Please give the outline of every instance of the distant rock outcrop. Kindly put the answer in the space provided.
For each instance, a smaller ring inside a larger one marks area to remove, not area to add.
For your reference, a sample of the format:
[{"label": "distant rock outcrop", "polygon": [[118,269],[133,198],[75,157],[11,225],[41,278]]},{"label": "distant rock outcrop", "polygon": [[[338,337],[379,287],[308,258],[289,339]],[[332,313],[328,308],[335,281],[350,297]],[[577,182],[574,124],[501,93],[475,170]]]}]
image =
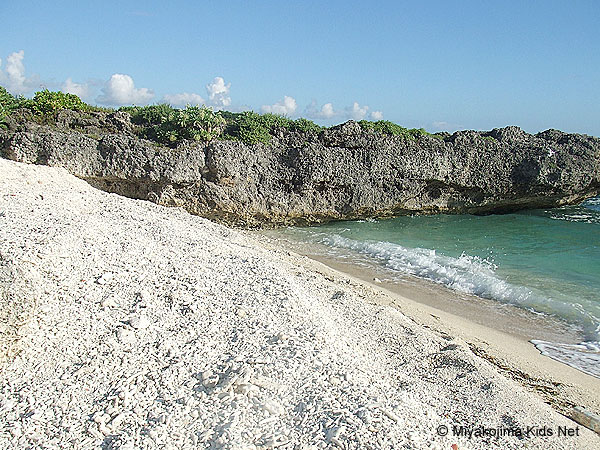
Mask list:
[{"label": "distant rock outcrop", "polygon": [[384,135],[363,129],[358,123],[351,121],[313,135],[281,130],[270,144],[247,145],[241,142],[215,141],[208,143],[186,142],[173,150],[134,136],[128,113],[78,113],[62,111],[55,125],[41,125],[31,121],[10,119],[7,130],[0,130],[0,148],[4,157],[17,161],[62,167],[100,189],[169,206],[181,206],[192,213],[236,226],[271,226],[293,224],[313,224],[332,220],[365,218],[417,213],[502,213],[521,209],[551,207],[578,202],[600,192],[600,138],[551,130],[531,135],[514,126],[484,132],[466,131],[410,138]]}]

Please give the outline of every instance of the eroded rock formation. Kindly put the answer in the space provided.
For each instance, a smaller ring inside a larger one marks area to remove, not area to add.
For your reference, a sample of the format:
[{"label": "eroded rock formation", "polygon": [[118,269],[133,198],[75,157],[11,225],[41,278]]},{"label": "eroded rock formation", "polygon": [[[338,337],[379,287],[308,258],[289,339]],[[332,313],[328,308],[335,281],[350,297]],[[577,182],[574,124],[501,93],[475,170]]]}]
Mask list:
[{"label": "eroded rock formation", "polygon": [[31,121],[10,119],[8,130],[0,131],[0,147],[4,157],[18,161],[62,167],[100,189],[169,206],[181,206],[192,213],[235,226],[272,226],[288,224],[312,224],[332,220],[387,216],[411,213],[496,213],[528,208],[551,207],[580,201],[600,192],[600,138],[551,130],[531,135],[514,126],[485,132],[465,131],[434,136],[423,135],[414,139],[383,135],[363,130],[358,123],[350,121],[317,134],[306,134],[280,130],[270,144],[247,145],[241,142],[215,141],[208,143],[186,142],[173,150],[135,136],[127,113],[77,113],[63,111],[54,125],[41,125]]}]

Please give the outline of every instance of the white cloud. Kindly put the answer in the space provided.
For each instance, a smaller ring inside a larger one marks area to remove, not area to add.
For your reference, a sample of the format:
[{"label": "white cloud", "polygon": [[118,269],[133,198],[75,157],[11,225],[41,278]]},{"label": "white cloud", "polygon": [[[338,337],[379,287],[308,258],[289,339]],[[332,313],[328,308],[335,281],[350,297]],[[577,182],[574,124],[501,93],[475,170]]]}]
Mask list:
[{"label": "white cloud", "polygon": [[381,111],[372,111],[370,114],[371,119],[375,121],[382,120],[383,120],[383,112]]},{"label": "white cloud", "polygon": [[140,105],[147,104],[154,96],[154,92],[146,88],[135,88],[134,81],[129,75],[121,74],[113,74],[109,80],[105,84],[102,90],[104,94],[98,97],[97,101],[104,104],[113,105]]},{"label": "white cloud", "polygon": [[[315,100],[310,105],[306,107],[304,114],[308,117],[314,119],[330,120],[361,120],[366,118],[370,106],[360,106],[358,102],[354,102],[352,105],[340,110],[335,109],[332,103],[325,103],[319,108]],[[384,114],[380,111],[373,111],[370,115],[372,120],[381,120]]]},{"label": "white cloud", "polygon": [[168,94],[163,97],[163,100],[168,103],[175,107],[183,107],[189,105],[195,106],[205,104],[205,99],[198,94],[194,93],[180,93],[178,94]]},{"label": "white cloud", "polygon": [[24,51],[20,50],[19,52],[14,52],[7,57],[6,63],[6,67],[3,71],[1,68],[2,61],[0,59],[0,81],[10,93],[17,95],[23,95],[29,93],[38,88],[40,84],[39,77],[35,76],[29,77],[25,77],[25,67],[23,62],[24,58]]},{"label": "white cloud", "polygon": [[7,64],[6,71],[9,82],[14,86],[19,88],[24,86],[26,78],[25,75],[25,69],[23,61],[24,57],[24,51],[22,50],[19,52],[15,52],[8,56],[7,60]]},{"label": "white cloud", "polygon": [[187,92],[175,94],[164,94],[163,101],[167,102],[176,107],[182,107],[188,105],[198,105],[207,104],[213,106],[218,109],[229,106],[232,103],[229,94],[231,83],[226,83],[222,77],[215,77],[212,82],[205,86],[208,96],[208,100],[204,99],[200,94]]},{"label": "white cloud", "polygon": [[369,107],[367,106],[360,106],[358,102],[354,102],[352,106],[346,108],[346,116],[351,119],[356,120],[362,120],[366,117]]},{"label": "white cloud", "polygon": [[336,113],[333,107],[332,103],[327,103],[322,106],[322,107],[319,113],[320,116],[327,119],[332,118],[336,115]]},{"label": "white cloud", "polygon": [[334,109],[334,108],[332,103],[327,103],[318,108],[317,103],[314,99],[309,106],[306,107],[304,113],[308,118],[317,119],[331,119],[340,114]]},{"label": "white cloud", "polygon": [[223,77],[215,77],[212,83],[206,85],[206,89],[209,97],[210,104],[218,108],[229,106],[231,103],[231,99],[229,96],[229,92],[231,83],[225,84]]},{"label": "white cloud", "polygon": [[260,110],[264,113],[269,113],[278,114],[284,116],[290,116],[294,114],[297,108],[296,100],[292,97],[288,96],[284,96],[283,100],[272,105],[263,105]]},{"label": "white cloud", "polygon": [[73,82],[70,76],[63,84],[61,88],[62,92],[76,95],[82,99],[84,99],[88,97],[90,93],[90,86],[86,83],[81,84]]}]

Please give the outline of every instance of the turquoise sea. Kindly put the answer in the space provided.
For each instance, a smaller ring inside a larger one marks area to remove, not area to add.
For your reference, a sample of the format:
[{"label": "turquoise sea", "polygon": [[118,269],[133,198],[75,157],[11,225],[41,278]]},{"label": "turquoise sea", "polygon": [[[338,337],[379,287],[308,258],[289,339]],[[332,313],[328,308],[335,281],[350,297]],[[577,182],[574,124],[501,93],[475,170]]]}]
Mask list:
[{"label": "turquoise sea", "polygon": [[362,260],[385,270],[389,277],[400,281],[408,276],[414,276],[438,283],[454,290],[490,299],[561,319],[583,335],[583,342],[577,345],[554,342],[532,341],[543,353],[600,378],[600,196],[578,205],[545,210],[534,210],[502,215],[475,216],[466,215],[407,216],[390,219],[331,223],[317,227],[303,228],[289,228],[278,232],[287,239],[321,245],[328,249],[329,256]]}]

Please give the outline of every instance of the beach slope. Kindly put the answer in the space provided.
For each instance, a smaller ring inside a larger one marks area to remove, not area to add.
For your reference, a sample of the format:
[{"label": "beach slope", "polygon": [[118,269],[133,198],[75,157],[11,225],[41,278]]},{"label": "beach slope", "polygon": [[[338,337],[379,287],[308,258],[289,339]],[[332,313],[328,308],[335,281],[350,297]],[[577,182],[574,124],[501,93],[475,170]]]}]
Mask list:
[{"label": "beach slope", "polygon": [[515,381],[505,378],[495,366],[473,354],[459,339],[423,327],[390,306],[377,304],[356,283],[305,269],[297,255],[261,246],[252,238],[186,212],[102,192],[58,168],[28,165],[0,159],[0,448],[382,448],[492,448],[600,448],[600,437],[562,416]]}]

